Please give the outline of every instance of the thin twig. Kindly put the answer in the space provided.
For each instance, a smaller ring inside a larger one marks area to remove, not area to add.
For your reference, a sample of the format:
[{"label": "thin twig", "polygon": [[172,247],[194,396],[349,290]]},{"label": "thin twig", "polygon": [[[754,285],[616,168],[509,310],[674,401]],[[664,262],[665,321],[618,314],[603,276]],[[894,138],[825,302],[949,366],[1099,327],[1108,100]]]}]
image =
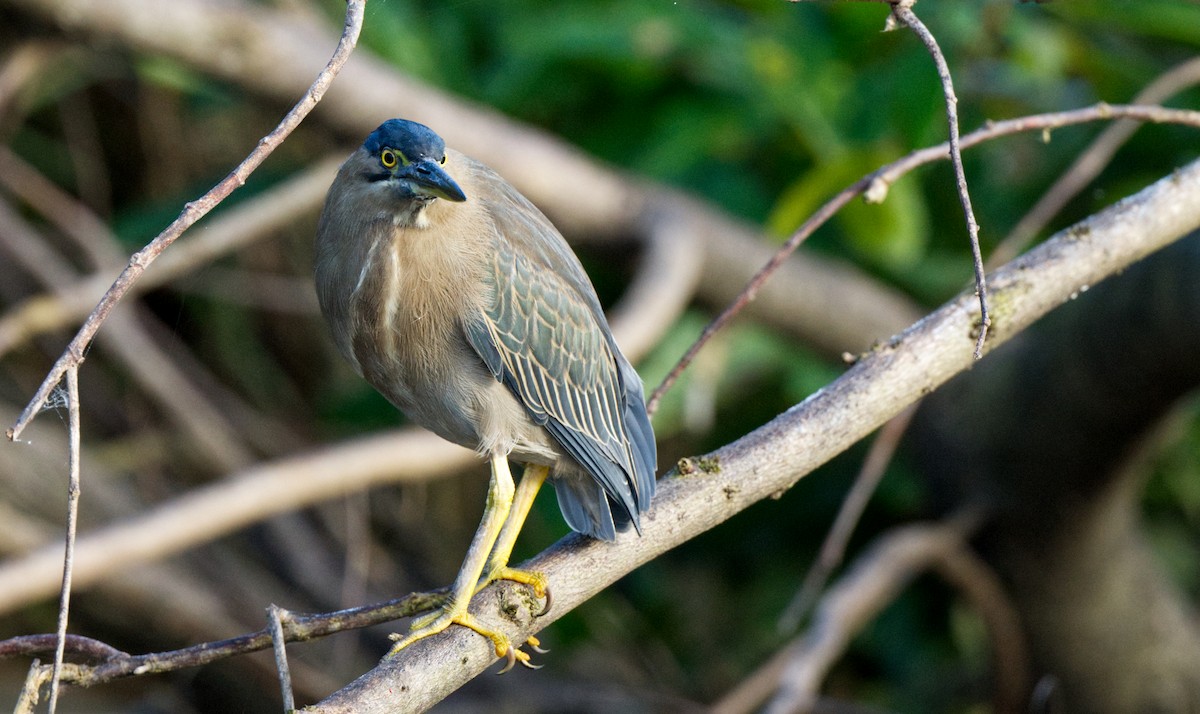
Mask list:
[{"label": "thin twig", "polygon": [[362,26],[366,0],[348,0],[344,29],[334,54],[300,101],[289,111],[274,130],[259,141],[258,145],[235,169],[213,188],[198,199],[187,204],[177,218],[147,245],[132,256],[128,264],[94,309],[48,374],[40,387],[15,424],[6,433],[10,440],[16,440],[24,428],[37,414],[55,387],[70,368],[81,363],[92,339],[113,308],[152,262],[187,229],[210,211],[236,189],[244,184],[247,178],[299,124],[318,103],[354,49]]},{"label": "thin twig", "polygon": [[32,662],[13,710],[14,714],[33,714],[38,701],[39,692],[44,676],[44,670],[39,659],[35,658]]},{"label": "thin twig", "polygon": [[879,613],[915,576],[927,570],[934,571],[953,586],[975,608],[987,628],[992,647],[995,681],[994,705],[1001,714],[1015,714],[1028,693],[1028,660],[1024,638],[1014,609],[996,575],[965,543],[979,525],[979,517],[965,513],[943,523],[911,525],[896,529],[878,540],[821,602],[816,622],[806,635],[789,645],[790,659],[783,667],[773,666],[780,676],[779,691],[764,711],[774,714],[810,711],[828,669],[841,657],[854,634]]},{"label": "thin twig", "polygon": [[81,433],[78,377],[78,365],[73,365],[66,371],[69,441],[68,467],[69,475],[67,495],[67,510],[65,544],[55,649],[48,707],[50,714],[55,714],[58,700],[59,687],[65,650],[78,514],[78,506],[81,488],[80,473]]},{"label": "thin twig", "polygon": [[[64,673],[64,681],[89,686],[131,676],[169,672],[203,665],[233,656],[272,648],[275,641],[270,626],[255,632],[224,640],[199,644],[178,650],[140,655],[129,655],[87,638],[66,637],[73,653],[77,647],[90,659],[103,658],[91,664],[77,664]],[[417,593],[384,602],[322,614],[302,615],[291,613],[281,622],[282,642],[301,642],[335,633],[393,621],[435,608],[443,603],[447,588],[426,593]],[[41,653],[50,645],[49,635],[22,636],[0,642],[0,658]]]},{"label": "thin twig", "polygon": [[[760,288],[783,262],[814,232],[854,197],[862,194],[869,202],[882,202],[891,184],[917,167],[949,158],[949,143],[943,143],[914,151],[866,175],[831,198],[804,222],[751,279],[736,299],[709,323],[648,399],[648,408],[657,406],[663,395],[671,388],[707,341],[754,298]],[[1112,105],[1101,103],[1086,108],[1027,116],[991,122],[960,138],[960,149],[968,149],[990,140],[1023,132],[1044,131],[1087,122],[1125,118],[1152,123],[1172,123],[1200,128],[1200,112],[1149,105]]]},{"label": "thin twig", "polygon": [[[100,662],[119,657],[130,657],[127,653],[93,638],[68,634],[65,638],[65,652],[69,652],[76,661]],[[0,642],[0,659],[43,653],[53,652],[60,638],[53,634],[39,634],[14,637]]]},{"label": "thin twig", "polygon": [[965,217],[972,254],[976,285],[981,313],[979,329],[974,356],[977,360],[982,358],[983,347],[991,322],[988,308],[986,276],[978,237],[979,229],[972,206],[961,155],[957,109],[958,102],[947,62],[934,36],[910,8],[916,0],[902,0],[893,6],[892,17],[913,31],[927,48],[935,64],[945,99],[946,115],[949,128],[949,152],[955,176],[956,187]]},{"label": "thin twig", "polygon": [[800,589],[781,615],[777,627],[779,633],[791,633],[798,627],[802,619],[817,600],[832,572],[842,561],[850,538],[871,496],[877,488],[916,411],[915,404],[899,414],[882,427],[872,444],[854,483],[841,505],[839,512],[822,545],[817,560],[808,571]]},{"label": "thin twig", "polygon": [[675,383],[683,371],[694,359],[699,350],[731,319],[753,300],[762,286],[778,268],[815,230],[826,222],[854,197],[867,189],[869,183],[865,178],[845,189],[821,207],[801,225],[789,239],[751,279],[741,293],[710,322],[647,400],[647,411],[653,415],[666,391]]},{"label": "thin twig", "polygon": [[291,714],[295,709],[295,704],[290,672],[287,659],[286,642],[283,626],[283,621],[291,618],[291,614],[286,610],[272,603],[267,607],[268,627],[274,652],[276,667],[280,682],[284,713]]}]

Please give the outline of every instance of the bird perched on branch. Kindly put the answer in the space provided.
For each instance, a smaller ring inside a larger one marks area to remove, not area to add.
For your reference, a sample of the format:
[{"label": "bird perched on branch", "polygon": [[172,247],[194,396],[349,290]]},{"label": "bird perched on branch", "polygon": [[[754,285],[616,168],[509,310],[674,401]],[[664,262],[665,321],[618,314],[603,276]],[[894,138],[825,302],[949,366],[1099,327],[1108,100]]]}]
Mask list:
[{"label": "bird perched on branch", "polygon": [[[549,476],[565,520],[574,530],[605,541],[638,522],[655,492],[656,446],[644,403],[642,381],[617,347],[589,278],[559,232],[534,205],[487,166],[451,149],[427,126],[396,118],[379,126],[341,167],[329,191],[317,231],[315,273],[319,301],[338,348],[360,374],[412,420],[448,440],[473,449],[490,460],[491,478],[484,515],[443,609],[414,622],[411,631],[392,648],[392,653],[458,623],[492,639],[497,655],[529,666],[529,655],[466,611],[473,594],[497,578],[524,583],[550,602],[545,576],[507,566],[513,545],[539,488]],[[525,464],[520,486],[514,487],[508,459]]]}]

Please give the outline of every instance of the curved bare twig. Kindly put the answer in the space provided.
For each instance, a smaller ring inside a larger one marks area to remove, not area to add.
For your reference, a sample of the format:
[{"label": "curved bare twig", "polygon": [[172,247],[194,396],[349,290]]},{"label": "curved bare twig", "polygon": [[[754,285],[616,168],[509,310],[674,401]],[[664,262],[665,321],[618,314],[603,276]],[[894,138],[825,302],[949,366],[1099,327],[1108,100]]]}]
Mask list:
[{"label": "curved bare twig", "polygon": [[944,95],[949,134],[948,144],[949,154],[955,177],[956,188],[965,218],[972,255],[976,287],[980,308],[980,324],[976,340],[975,359],[981,359],[983,346],[991,323],[988,305],[986,276],[978,237],[979,229],[973,209],[962,160],[957,109],[958,102],[948,64],[934,36],[911,9],[916,0],[903,0],[893,4],[892,17],[913,31],[927,48],[934,62]]}]

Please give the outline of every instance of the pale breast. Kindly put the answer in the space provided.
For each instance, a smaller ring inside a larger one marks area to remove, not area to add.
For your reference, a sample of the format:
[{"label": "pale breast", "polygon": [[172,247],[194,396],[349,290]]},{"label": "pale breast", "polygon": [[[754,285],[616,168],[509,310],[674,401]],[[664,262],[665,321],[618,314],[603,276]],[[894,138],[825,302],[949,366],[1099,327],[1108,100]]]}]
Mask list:
[{"label": "pale breast", "polygon": [[[448,440],[486,454],[514,452],[519,458],[553,464],[557,459],[557,450],[547,433],[529,419],[525,410],[507,388],[496,380],[466,340],[461,320],[492,299],[489,268],[491,241],[448,240],[433,228],[395,228],[376,240],[367,259],[369,264],[351,298],[353,324],[352,349],[363,376],[411,419]],[[463,229],[451,234],[467,235]]]}]

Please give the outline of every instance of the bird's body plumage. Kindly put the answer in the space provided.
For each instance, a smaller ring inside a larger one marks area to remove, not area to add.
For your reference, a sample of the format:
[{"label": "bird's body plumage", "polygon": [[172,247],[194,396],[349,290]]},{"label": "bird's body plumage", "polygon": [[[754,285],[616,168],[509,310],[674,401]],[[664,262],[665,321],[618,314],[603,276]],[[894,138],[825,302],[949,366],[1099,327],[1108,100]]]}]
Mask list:
[{"label": "bird's body plumage", "polygon": [[609,540],[647,509],[654,491],[655,445],[644,407],[641,380],[617,348],[587,275],[557,230],[539,210],[488,167],[453,150],[445,150],[442,169],[461,189],[462,201],[406,196],[371,178],[379,169],[379,148],[370,140],[345,162],[329,194],[318,232],[316,267],[319,299],[341,351],[359,372],[411,419],[447,439],[489,455],[509,455],[516,461],[550,467],[564,516],[574,530]]},{"label": "bird's body plumage", "polygon": [[[317,231],[315,272],[318,298],[339,349],[359,373],[411,419],[450,441],[475,449],[490,460],[492,474],[483,517],[442,610],[412,623],[412,631],[392,648],[394,653],[455,623],[475,630],[493,641],[497,655],[529,665],[529,655],[468,611],[473,592],[497,579],[525,583],[550,606],[548,583],[542,574],[508,567],[513,545],[541,485],[551,475],[565,519],[577,531],[609,541],[630,524],[637,528],[654,492],[656,451],[639,377],[617,347],[587,275],[561,235],[541,212],[490,168],[450,149],[429,127],[396,118],[382,124],[342,166],[329,191]],[[514,486],[508,458],[527,464],[519,487]]]}]

